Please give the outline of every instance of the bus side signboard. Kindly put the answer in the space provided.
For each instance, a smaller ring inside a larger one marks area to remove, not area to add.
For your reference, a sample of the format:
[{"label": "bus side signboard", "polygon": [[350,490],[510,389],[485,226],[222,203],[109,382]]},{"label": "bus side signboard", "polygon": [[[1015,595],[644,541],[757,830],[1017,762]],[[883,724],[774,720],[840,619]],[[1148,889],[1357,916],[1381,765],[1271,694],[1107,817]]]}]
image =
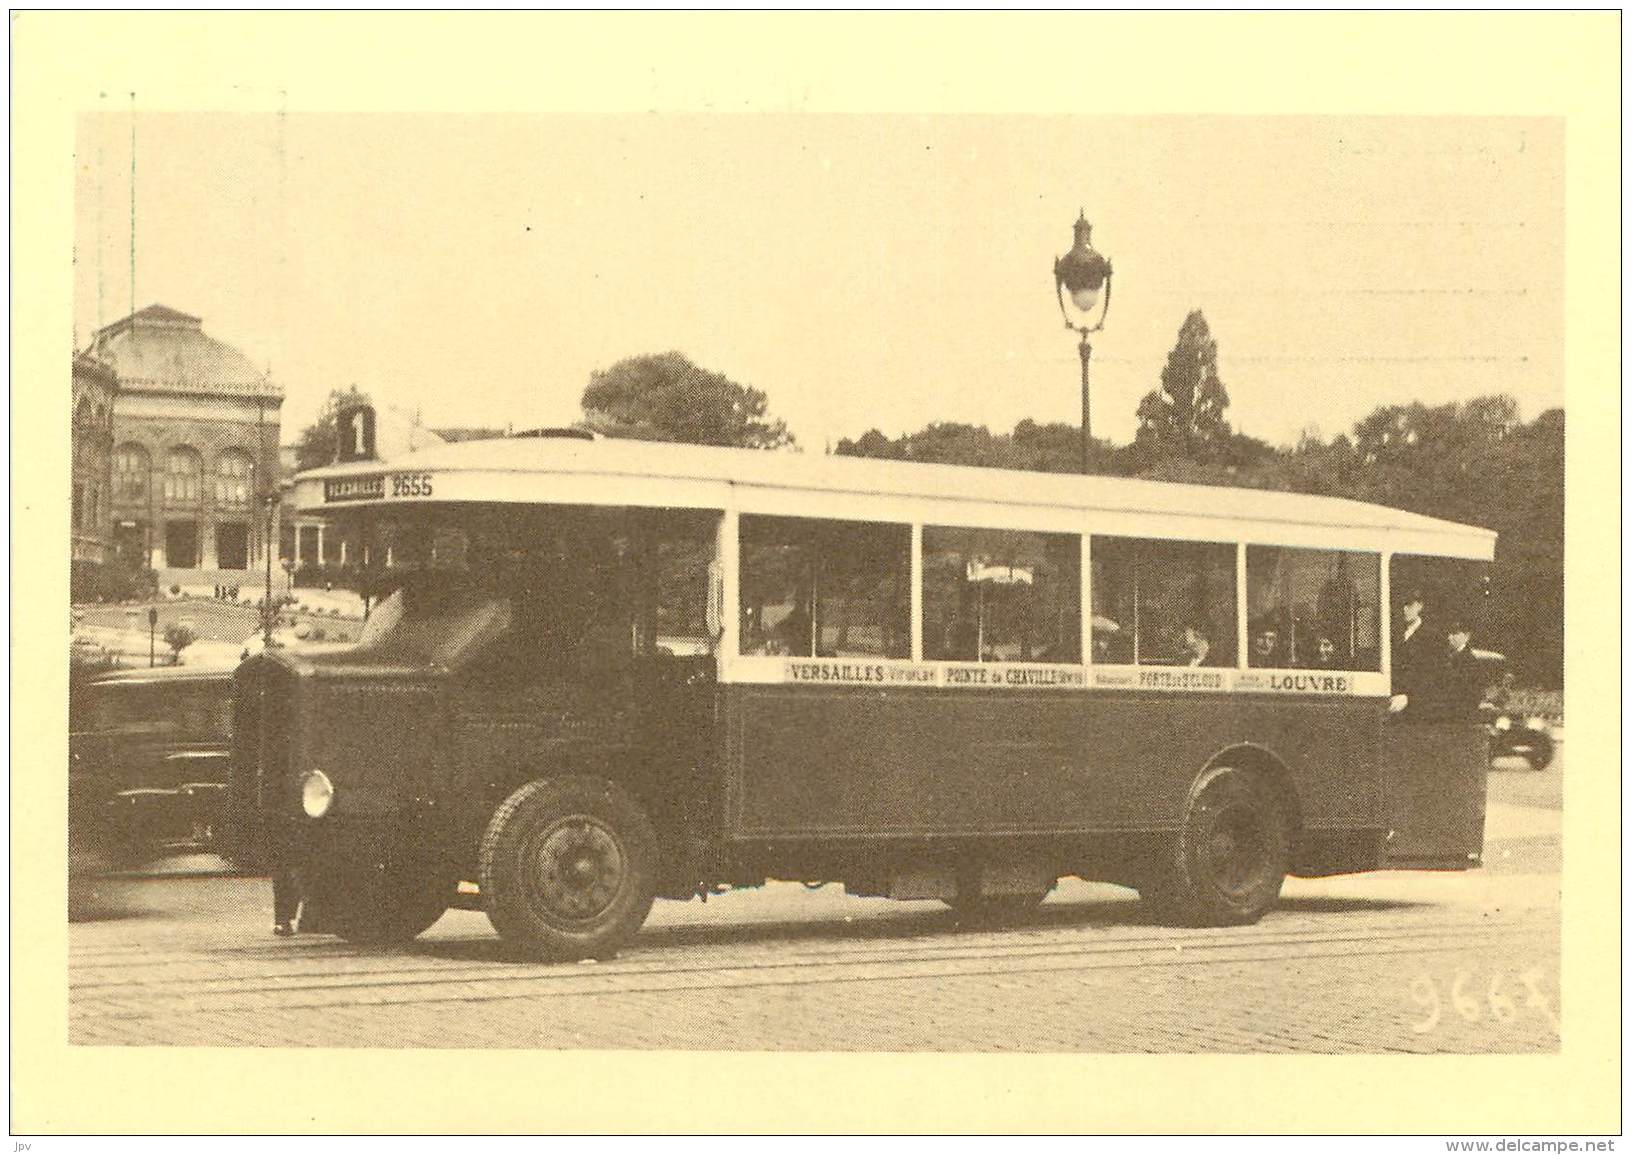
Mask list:
[{"label": "bus side signboard", "polygon": [[424,471],[389,474],[375,474],[323,479],[323,502],[329,504],[395,498],[420,498],[434,496],[434,477]]}]

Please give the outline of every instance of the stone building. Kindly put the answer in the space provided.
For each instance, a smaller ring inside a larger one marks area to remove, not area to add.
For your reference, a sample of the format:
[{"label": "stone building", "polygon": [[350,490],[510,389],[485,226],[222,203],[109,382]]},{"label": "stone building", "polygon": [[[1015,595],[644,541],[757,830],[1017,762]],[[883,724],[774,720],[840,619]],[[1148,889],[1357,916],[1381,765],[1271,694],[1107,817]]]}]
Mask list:
[{"label": "stone building", "polygon": [[112,534],[111,473],[114,411],[118,384],[112,367],[91,355],[79,354],[72,361],[71,493],[71,559],[76,577],[88,567],[101,567],[110,559]]},{"label": "stone building", "polygon": [[210,571],[220,571],[220,582],[254,568],[263,556],[265,528],[256,493],[277,492],[281,390],[239,350],[205,334],[200,319],[155,303],[98,331],[88,352],[115,374],[119,385],[111,436],[111,543],[115,557],[128,568],[152,567],[164,582],[210,582]]}]

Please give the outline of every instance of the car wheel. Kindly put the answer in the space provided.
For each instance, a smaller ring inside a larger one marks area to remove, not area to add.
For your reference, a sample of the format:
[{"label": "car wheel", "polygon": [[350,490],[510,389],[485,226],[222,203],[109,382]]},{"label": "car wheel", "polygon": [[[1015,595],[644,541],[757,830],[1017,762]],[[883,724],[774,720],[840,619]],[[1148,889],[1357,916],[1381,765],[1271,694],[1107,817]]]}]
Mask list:
[{"label": "car wheel", "polygon": [[490,921],[504,941],[528,957],[551,960],[608,959],[641,926],[655,899],[656,837],[640,805],[618,784],[594,777],[574,776],[532,781],[514,792],[490,819],[480,849],[479,881]]},{"label": "car wheel", "polygon": [[1191,795],[1178,837],[1139,887],[1140,894],[1160,921],[1203,926],[1239,925],[1257,922],[1277,901],[1289,863],[1290,832],[1286,809],[1264,775],[1232,768],[1218,768],[1203,775]]}]

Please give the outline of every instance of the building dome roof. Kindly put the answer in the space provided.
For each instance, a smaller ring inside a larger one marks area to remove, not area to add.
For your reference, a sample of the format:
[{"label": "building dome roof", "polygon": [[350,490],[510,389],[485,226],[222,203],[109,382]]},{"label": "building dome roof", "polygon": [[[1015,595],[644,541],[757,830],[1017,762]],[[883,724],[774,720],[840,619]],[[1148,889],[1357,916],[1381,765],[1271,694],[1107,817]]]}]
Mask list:
[{"label": "building dome roof", "polygon": [[114,369],[122,389],[162,393],[282,399],[283,392],[239,350],[204,333],[201,319],[156,303],[97,331],[90,351]]}]

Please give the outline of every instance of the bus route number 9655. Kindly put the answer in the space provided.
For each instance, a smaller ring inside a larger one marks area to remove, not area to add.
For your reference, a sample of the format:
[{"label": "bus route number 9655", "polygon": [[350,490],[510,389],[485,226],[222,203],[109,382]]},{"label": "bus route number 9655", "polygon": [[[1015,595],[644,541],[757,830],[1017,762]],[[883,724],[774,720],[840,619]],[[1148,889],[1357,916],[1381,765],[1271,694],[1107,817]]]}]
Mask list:
[{"label": "bus route number 9655", "polygon": [[392,475],[391,497],[428,497],[433,495],[432,475],[425,473],[404,473]]}]

